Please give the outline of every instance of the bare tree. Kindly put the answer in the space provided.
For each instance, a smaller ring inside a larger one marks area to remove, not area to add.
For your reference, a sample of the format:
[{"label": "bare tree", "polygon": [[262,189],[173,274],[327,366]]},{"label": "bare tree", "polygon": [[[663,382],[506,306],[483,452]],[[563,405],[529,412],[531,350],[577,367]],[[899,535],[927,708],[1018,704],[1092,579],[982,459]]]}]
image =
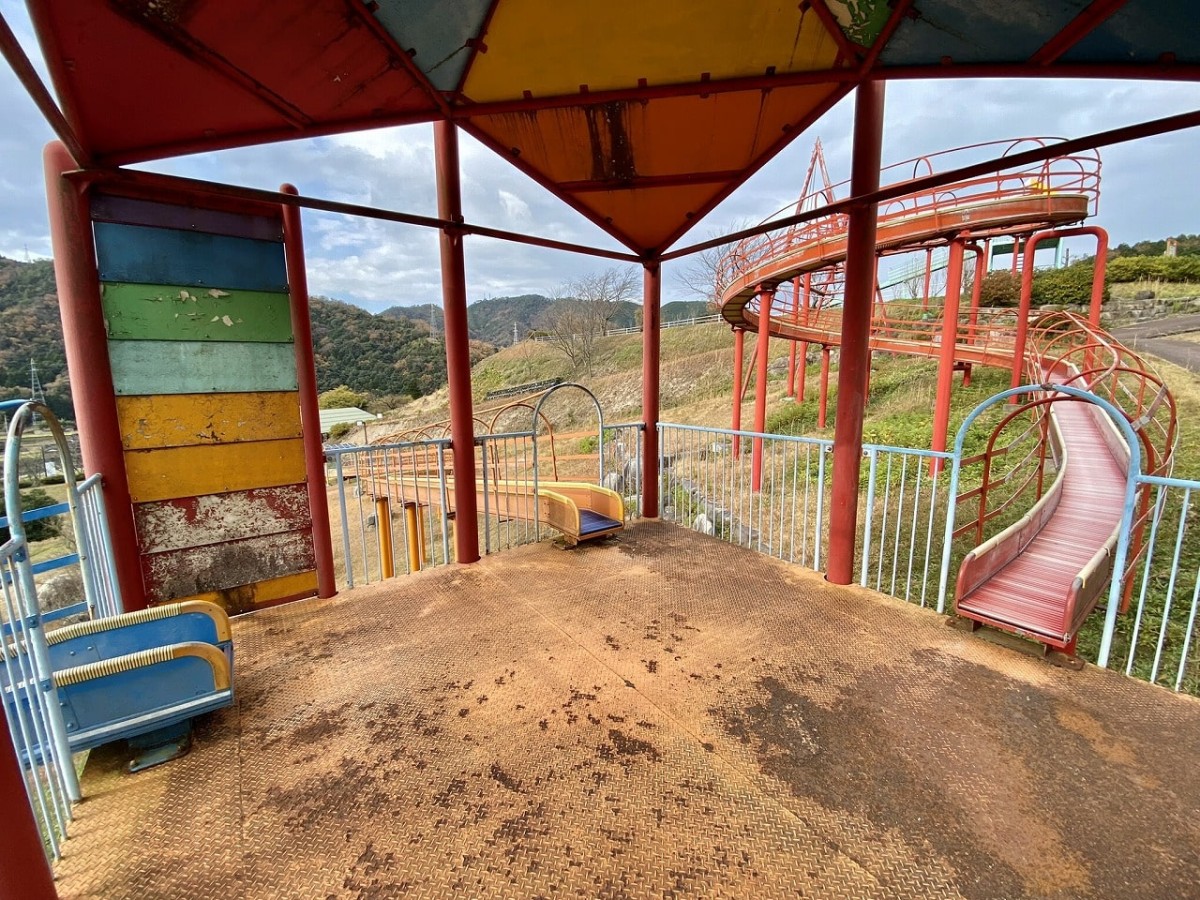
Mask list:
[{"label": "bare tree", "polygon": [[621,304],[636,296],[637,272],[629,267],[615,267],[586,275],[566,284],[551,295],[552,304],[539,318],[539,328],[546,333],[547,340],[567,358],[574,371],[589,371],[595,355],[597,340],[607,332],[614,317],[621,312]]},{"label": "bare tree", "polygon": [[[688,291],[715,306],[738,271],[736,262],[728,256],[737,243],[730,242],[690,255],[682,268],[675,271],[674,275],[677,282]],[[747,219],[732,224],[730,231],[711,231],[707,237],[713,238],[750,227],[752,223]]]}]

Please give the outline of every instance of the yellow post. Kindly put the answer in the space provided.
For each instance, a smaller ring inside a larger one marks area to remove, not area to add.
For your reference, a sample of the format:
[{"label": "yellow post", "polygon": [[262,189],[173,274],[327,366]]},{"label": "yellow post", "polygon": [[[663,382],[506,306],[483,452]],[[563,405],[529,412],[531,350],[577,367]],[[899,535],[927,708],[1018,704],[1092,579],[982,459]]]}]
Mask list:
[{"label": "yellow post", "polygon": [[388,495],[377,495],[375,499],[377,535],[380,556],[382,577],[386,579],[395,576],[394,560],[392,549],[392,535],[390,509],[390,501]]},{"label": "yellow post", "polygon": [[417,503],[410,501],[404,503],[408,557],[410,573],[421,571],[422,561],[420,530],[418,522]]}]

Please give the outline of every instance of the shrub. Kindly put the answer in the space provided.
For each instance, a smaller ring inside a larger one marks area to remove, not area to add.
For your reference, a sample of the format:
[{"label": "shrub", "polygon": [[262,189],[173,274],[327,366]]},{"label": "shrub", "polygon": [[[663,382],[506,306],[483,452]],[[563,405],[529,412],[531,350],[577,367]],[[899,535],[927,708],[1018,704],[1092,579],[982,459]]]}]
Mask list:
[{"label": "shrub", "polygon": [[[30,543],[47,539],[61,534],[61,524],[57,517],[52,517],[24,523],[27,538]],[[26,512],[54,505],[58,502],[49,493],[37,488],[33,488],[23,492],[21,498],[21,509]],[[6,542],[11,538],[8,527],[0,528],[0,541]],[[0,515],[7,515],[5,497],[0,493]]]},{"label": "shrub", "polygon": [[[1085,258],[1065,268],[1044,270],[1036,273],[1033,280],[1032,297],[1035,304],[1042,305],[1087,305],[1090,301],[1094,271],[1094,258]],[[1108,299],[1107,278],[1103,298]]]},{"label": "shrub", "polygon": [[1200,281],[1200,256],[1180,256],[1176,257],[1154,256],[1130,256],[1109,259],[1106,272],[1108,281],[1119,283],[1138,281],[1187,282],[1192,281]]},{"label": "shrub", "polygon": [[330,428],[329,435],[330,440],[338,440],[345,436],[355,427],[353,424],[344,422],[335,424]]},{"label": "shrub", "polygon": [[984,307],[1014,307],[1019,304],[1021,279],[1008,271],[997,270],[988,273],[981,284],[980,305]]}]

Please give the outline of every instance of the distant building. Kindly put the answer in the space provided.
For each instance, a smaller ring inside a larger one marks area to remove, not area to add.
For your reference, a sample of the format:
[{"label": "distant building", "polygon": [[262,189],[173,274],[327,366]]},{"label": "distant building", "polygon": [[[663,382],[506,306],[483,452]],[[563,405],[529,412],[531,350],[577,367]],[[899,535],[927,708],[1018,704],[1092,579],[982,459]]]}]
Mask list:
[{"label": "distant building", "polygon": [[355,425],[364,422],[374,420],[375,415],[356,407],[344,407],[319,410],[320,428],[323,437],[327,436],[334,425],[341,424]]}]

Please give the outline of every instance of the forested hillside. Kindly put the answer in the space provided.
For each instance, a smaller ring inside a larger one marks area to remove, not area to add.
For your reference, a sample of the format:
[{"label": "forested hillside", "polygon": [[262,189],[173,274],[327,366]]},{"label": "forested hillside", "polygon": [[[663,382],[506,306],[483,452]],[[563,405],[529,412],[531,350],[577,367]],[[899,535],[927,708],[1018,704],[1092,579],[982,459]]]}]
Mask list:
[{"label": "forested hillside", "polygon": [[[555,300],[536,293],[511,297],[485,298],[468,305],[468,324],[471,338],[499,346],[512,345],[514,325],[519,339],[524,339],[530,332],[539,330],[545,326],[544,316]],[[439,336],[445,332],[441,307],[433,304],[422,304],[414,306],[394,306],[378,314],[389,319],[408,319],[427,332],[432,324],[433,332]],[[706,301],[673,301],[662,306],[662,321],[669,322],[694,318],[714,312]],[[612,328],[630,327],[640,322],[640,307],[636,304],[620,301],[616,314],[610,322]]]},{"label": "forested hillside", "polygon": [[[384,400],[421,396],[445,383],[445,357],[441,339],[430,340],[428,329],[406,320],[375,316],[359,307],[315,296],[310,304],[319,391],[346,384]],[[73,418],[52,264],[48,259],[25,263],[0,257],[0,399],[30,396],[30,362],[33,358],[50,407],[62,417]],[[488,347],[473,344],[472,355],[477,358],[491,351]]]}]

